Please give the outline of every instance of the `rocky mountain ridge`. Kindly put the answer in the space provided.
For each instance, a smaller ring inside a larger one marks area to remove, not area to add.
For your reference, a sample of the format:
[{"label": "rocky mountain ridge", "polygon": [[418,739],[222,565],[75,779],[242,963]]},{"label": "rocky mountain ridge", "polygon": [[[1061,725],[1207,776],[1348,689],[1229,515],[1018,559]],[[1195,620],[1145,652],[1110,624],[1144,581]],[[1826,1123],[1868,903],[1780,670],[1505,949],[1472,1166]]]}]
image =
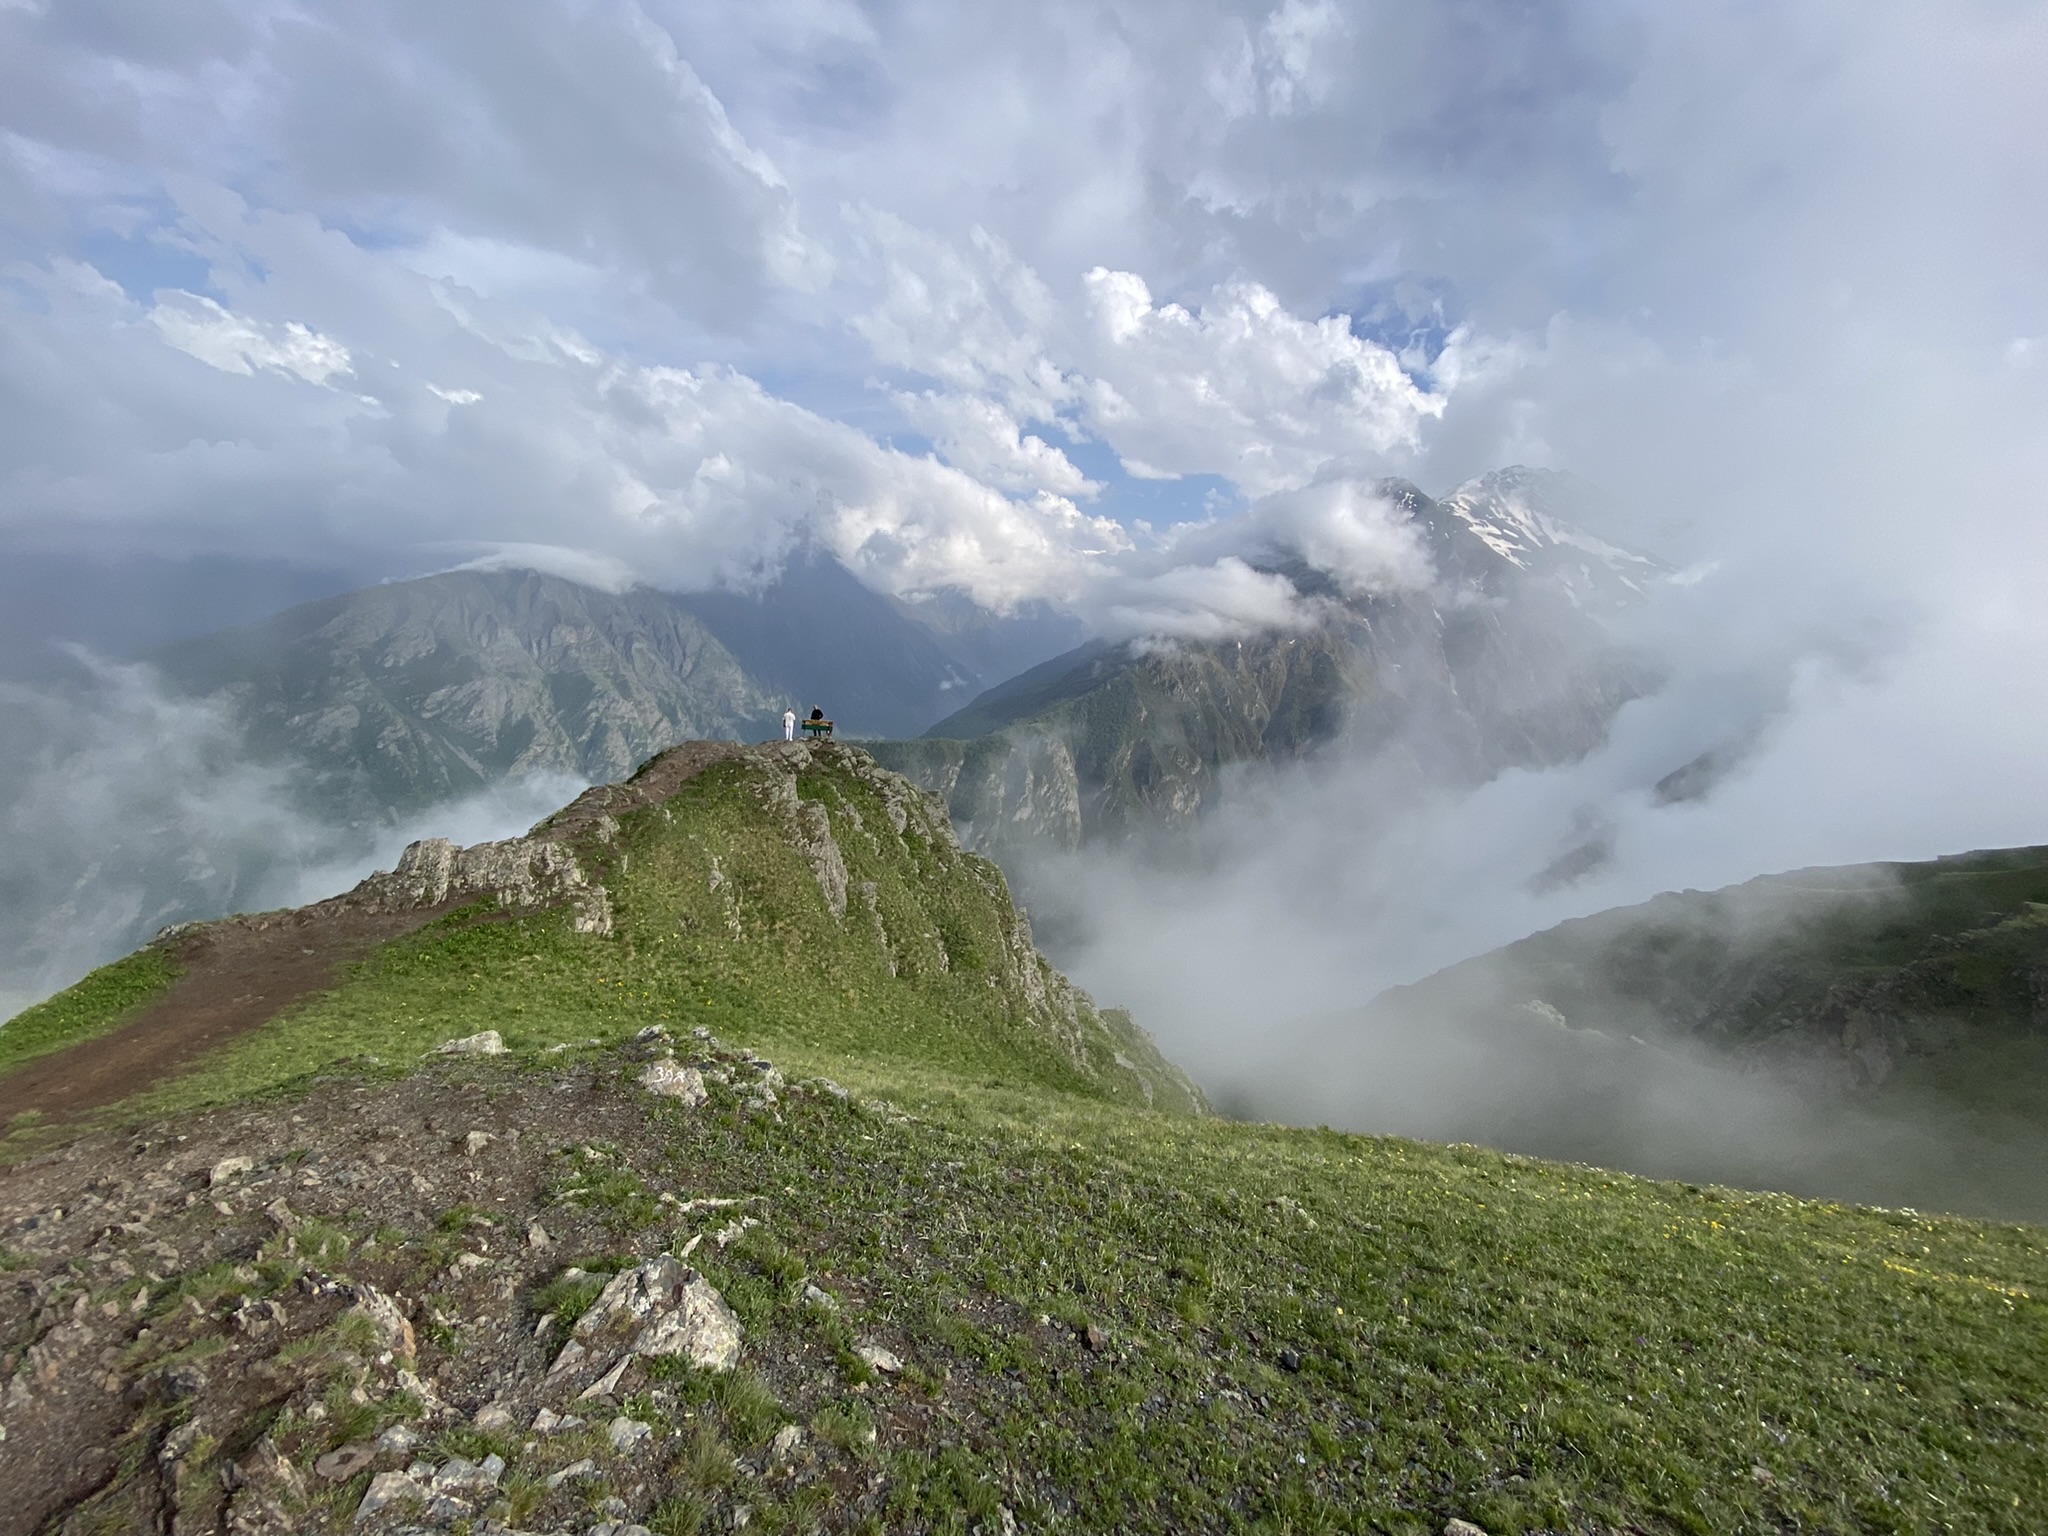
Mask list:
[{"label": "rocky mountain ridge", "polygon": [[922,741],[877,745],[882,761],[944,797],[971,844],[992,853],[1118,840],[1183,826],[1215,803],[1228,772],[1241,765],[1292,761],[1336,747],[1418,782],[1477,784],[1506,768],[1567,762],[1597,746],[1617,708],[1656,686],[1656,669],[1620,639],[1609,621],[1640,599],[1662,566],[1572,528],[1553,504],[1555,476],[1514,469],[1478,478],[1439,502],[1403,481],[1383,481],[1379,493],[1427,547],[1437,579],[1432,588],[1351,594],[1284,545],[1267,551],[1263,567],[1286,578],[1323,616],[1309,628],[1210,641],[1091,643],[1017,676],[930,728]]}]

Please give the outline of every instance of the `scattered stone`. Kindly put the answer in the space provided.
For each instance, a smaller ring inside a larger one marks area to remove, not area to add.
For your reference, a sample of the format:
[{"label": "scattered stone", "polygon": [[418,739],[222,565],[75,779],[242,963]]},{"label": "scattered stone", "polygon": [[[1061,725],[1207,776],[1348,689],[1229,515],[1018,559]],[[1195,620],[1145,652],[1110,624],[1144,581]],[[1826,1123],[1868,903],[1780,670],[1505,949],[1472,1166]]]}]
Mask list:
[{"label": "scattered stone", "polygon": [[836,1312],[840,1309],[836,1298],[814,1283],[807,1282],[802,1294],[804,1301],[825,1311]]},{"label": "scattered stone", "polygon": [[605,1521],[591,1527],[585,1536],[654,1536],[650,1529],[638,1524],[613,1521]]},{"label": "scattered stone", "polygon": [[608,1437],[615,1451],[624,1454],[653,1436],[652,1424],[621,1415],[613,1419],[607,1429]]},{"label": "scattered stone", "polygon": [[544,1480],[545,1486],[551,1491],[560,1487],[563,1483],[571,1480],[594,1476],[597,1470],[595,1461],[589,1458],[584,1458],[548,1475]]},{"label": "scattered stone", "polygon": [[529,1248],[538,1250],[550,1246],[552,1242],[551,1236],[539,1221],[535,1220],[529,1223],[526,1234],[526,1242]]},{"label": "scattered stone", "polygon": [[1775,1474],[1768,1468],[1760,1464],[1753,1464],[1751,1471],[1752,1480],[1761,1487],[1776,1485],[1777,1480]]},{"label": "scattered stone", "polygon": [[816,1091],[824,1093],[841,1102],[847,1102],[851,1096],[848,1090],[831,1079],[821,1077],[811,1080],[810,1086]]},{"label": "scattered stone", "polygon": [[630,1347],[635,1355],[683,1357],[702,1370],[727,1371],[738,1363],[742,1326],[715,1287],[698,1272],[665,1254],[615,1276],[575,1326],[576,1339],[593,1340],[623,1332],[637,1321],[642,1323]]},{"label": "scattered stone", "polygon": [[1018,1526],[1013,1512],[1005,1505],[999,1505],[997,1512],[997,1536],[1017,1536]]},{"label": "scattered stone", "polygon": [[1298,1373],[1302,1367],[1302,1357],[1297,1351],[1291,1348],[1283,1348],[1278,1353],[1277,1362],[1281,1369],[1290,1373]]},{"label": "scattered stone", "polygon": [[354,1516],[356,1523],[364,1522],[395,1504],[421,1502],[425,1491],[409,1472],[393,1471],[377,1474],[372,1480]]},{"label": "scattered stone", "polygon": [[644,1043],[668,1038],[665,1026],[657,1023],[645,1027],[638,1031],[634,1037],[635,1042]]},{"label": "scattered stone", "polygon": [[1453,1518],[1447,1522],[1443,1529],[1442,1536],[1488,1536],[1482,1528],[1461,1519]]},{"label": "scattered stone", "polygon": [[1099,1353],[1107,1349],[1110,1341],[1107,1332],[1097,1324],[1089,1323],[1083,1331],[1083,1342],[1090,1351]]},{"label": "scattered stone", "polygon": [[208,1176],[208,1187],[220,1187],[238,1176],[252,1171],[254,1166],[253,1158],[245,1156],[232,1156],[219,1160],[211,1169]]},{"label": "scattered stone", "polygon": [[385,1352],[397,1358],[410,1362],[416,1359],[417,1349],[414,1331],[409,1320],[394,1298],[372,1287],[361,1286],[357,1288],[357,1299],[349,1310],[351,1314],[367,1317],[375,1327]]},{"label": "scattered stone", "polygon": [[384,1430],[375,1443],[378,1453],[396,1456],[408,1456],[418,1446],[420,1438],[417,1432],[402,1424],[394,1424]]},{"label": "scattered stone", "polygon": [[493,1453],[480,1462],[473,1462],[461,1457],[452,1457],[434,1473],[430,1487],[434,1495],[474,1495],[487,1494],[495,1489],[505,1469],[505,1461]]},{"label": "scattered stone", "polygon": [[898,1374],[903,1368],[902,1359],[889,1350],[875,1343],[864,1343],[856,1347],[856,1355],[872,1369],[887,1374]]},{"label": "scattered stone", "polygon": [[793,1455],[803,1441],[804,1431],[797,1424],[786,1424],[775,1433],[770,1442],[769,1453],[771,1460],[782,1461]]},{"label": "scattered stone", "polygon": [[507,1050],[499,1031],[487,1030],[470,1036],[447,1041],[435,1049],[435,1054],[454,1055],[505,1055]]},{"label": "scattered stone", "polygon": [[332,1482],[345,1482],[376,1460],[379,1450],[378,1442],[365,1440],[355,1442],[321,1456],[314,1462],[314,1471],[319,1477]]},{"label": "scattered stone", "polygon": [[706,1102],[708,1095],[702,1074],[697,1068],[682,1066],[672,1060],[662,1059],[649,1064],[640,1074],[638,1080],[641,1086],[657,1096],[678,1100],[685,1108],[693,1109]]},{"label": "scattered stone", "polygon": [[617,1392],[627,1369],[636,1358],[630,1351],[608,1371],[578,1394],[579,1401],[612,1396]]},{"label": "scattered stone", "polygon": [[477,1410],[471,1422],[477,1430],[488,1432],[508,1430],[514,1427],[515,1421],[511,1411],[500,1403],[492,1402],[484,1405]]},{"label": "scattered stone", "polygon": [[466,1155],[474,1157],[478,1155],[497,1139],[493,1134],[477,1130],[471,1130],[462,1138],[462,1146]]}]

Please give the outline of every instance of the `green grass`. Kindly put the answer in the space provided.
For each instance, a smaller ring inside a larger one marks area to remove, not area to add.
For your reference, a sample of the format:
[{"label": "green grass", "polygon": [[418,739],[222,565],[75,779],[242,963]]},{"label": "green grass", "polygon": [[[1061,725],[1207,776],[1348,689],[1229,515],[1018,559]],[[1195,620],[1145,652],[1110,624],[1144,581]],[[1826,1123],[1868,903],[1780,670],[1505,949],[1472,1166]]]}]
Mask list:
[{"label": "green grass", "polygon": [[989,861],[945,847],[911,823],[899,839],[874,785],[838,767],[820,767],[798,781],[802,797],[828,806],[851,891],[843,920],[829,912],[809,864],[762,809],[760,771],[730,763],[706,770],[665,806],[634,813],[603,857],[617,928],[609,939],[576,934],[557,910],[509,917],[480,907],[453,913],[372,953],[336,990],[310,999],[134,1102],[138,1112],[169,1113],[295,1086],[344,1061],[354,1069],[407,1069],[445,1039],[494,1028],[515,1052],[592,1038],[610,1042],[654,1022],[681,1036],[700,1026],[768,1051],[784,1068],[836,1076],[937,1067],[968,1078],[1139,1100],[1138,1077],[1115,1059],[1139,1063],[1164,1105],[1192,1106],[1190,1090],[1119,1010],[1098,1011],[1079,993],[1063,1046],[1045,1021],[1060,1009],[1033,1002],[1033,985],[1061,994],[1066,984],[1026,949],[1002,874]]},{"label": "green grass", "polygon": [[[1150,1114],[1080,1096],[930,1079],[898,1089],[910,1123],[812,1101],[777,1125],[710,1115],[664,1132],[668,1176],[772,1189],[766,1232],[704,1262],[758,1341],[817,1327],[817,1311],[791,1293],[799,1271],[845,1299],[844,1326],[902,1353],[907,1370],[807,1412],[817,1442],[885,1472],[888,1528],[970,1529],[999,1498],[1031,1529],[1434,1531],[1455,1514],[1500,1534],[1606,1525],[1645,1532],[2038,1531],[2048,1489],[2048,1240],[2042,1231],[1661,1183],[1485,1151]],[[758,1443],[781,1419],[743,1376],[712,1384],[677,1368],[738,1448]],[[945,1430],[920,1438],[869,1426],[930,1413]],[[1100,1354],[1079,1338],[1090,1322],[1108,1334]]]},{"label": "green grass", "polygon": [[[348,980],[148,1096],[155,1110],[304,1086],[315,1073],[409,1069],[438,1041],[492,1027],[518,1052],[665,1023],[685,1049],[692,1025],[766,1052],[789,1075],[823,1072],[908,1112],[787,1093],[777,1115],[745,1114],[725,1089],[697,1113],[654,1105],[648,1146],[569,1150],[552,1193],[609,1215],[622,1250],[666,1239],[637,1231],[648,1188],[756,1190],[763,1227],[694,1257],[744,1320],[751,1354],[742,1373],[712,1379],[677,1361],[649,1362],[648,1379],[698,1416],[649,1524],[661,1531],[705,1530],[737,1494],[732,1459],[795,1419],[861,1490],[879,1474],[873,1528],[966,1531],[1008,1506],[1026,1529],[1432,1532],[1459,1515],[1500,1536],[1544,1530],[2032,1533],[2048,1518],[2048,1234],[2039,1229],[1853,1208],[1644,1180],[1484,1151],[1226,1122],[1138,1108],[1132,1080],[1104,1066],[1115,1024],[1077,1009],[1078,1057],[1060,1045],[1021,982],[999,876],[911,830],[899,844],[871,788],[837,772],[806,778],[804,795],[828,804],[852,882],[873,881],[886,950],[860,898],[835,922],[802,858],[764,817],[745,771],[712,769],[668,806],[631,817],[607,855],[617,934],[575,936],[558,913],[494,920],[460,913],[375,952]],[[815,1489],[745,1489],[762,1530],[815,1525]],[[802,1396],[771,1383],[773,1346],[798,1339],[829,1363]],[[165,1296],[160,1308],[282,1281],[223,1267]],[[530,1305],[572,1318],[601,1280],[545,1286]],[[872,1340],[904,1357],[900,1376],[870,1372],[852,1350]],[[560,1057],[524,1056],[457,1071],[518,1074]],[[841,1299],[838,1313],[802,1299],[806,1279]]]},{"label": "green grass", "polygon": [[96,970],[72,986],[21,1012],[0,1028],[0,1073],[69,1045],[109,1033],[127,1023],[176,980],[182,972],[162,949],[150,947]]}]

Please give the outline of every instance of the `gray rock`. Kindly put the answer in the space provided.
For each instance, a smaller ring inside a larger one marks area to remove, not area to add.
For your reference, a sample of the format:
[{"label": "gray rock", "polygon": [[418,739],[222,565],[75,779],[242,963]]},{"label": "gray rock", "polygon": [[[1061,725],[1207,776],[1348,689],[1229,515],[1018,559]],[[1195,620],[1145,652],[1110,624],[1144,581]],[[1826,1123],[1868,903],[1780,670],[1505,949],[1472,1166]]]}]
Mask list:
[{"label": "gray rock", "polygon": [[462,1139],[462,1148],[466,1155],[473,1157],[478,1155],[497,1139],[493,1134],[477,1130],[470,1130]]},{"label": "gray rock", "polygon": [[435,1053],[449,1055],[487,1055],[491,1056],[505,1054],[507,1049],[499,1032],[495,1030],[486,1030],[468,1037],[450,1040],[437,1047]]},{"label": "gray rock", "polygon": [[378,1453],[399,1456],[409,1455],[419,1445],[420,1436],[406,1425],[395,1424],[385,1429],[375,1442]]},{"label": "gray rock", "polygon": [[698,1272],[665,1254],[615,1276],[575,1327],[576,1339],[590,1341],[619,1335],[638,1324],[630,1347],[634,1354],[649,1356],[681,1356],[700,1369],[727,1371],[738,1363],[742,1327],[716,1288]]},{"label": "gray rock", "polygon": [[436,1496],[456,1496],[485,1494],[495,1489],[506,1464],[494,1454],[479,1463],[460,1457],[452,1457],[434,1473],[429,1491]]},{"label": "gray rock", "polygon": [[551,1491],[558,1488],[567,1481],[594,1476],[597,1470],[595,1461],[587,1457],[560,1469],[544,1478],[545,1486]]},{"label": "gray rock", "polygon": [[875,1343],[864,1343],[857,1346],[855,1353],[865,1363],[873,1369],[888,1374],[900,1373],[903,1368],[903,1361],[891,1351]]},{"label": "gray rock", "polygon": [[1442,1536],[1488,1536],[1483,1529],[1465,1520],[1454,1518],[1447,1522],[1443,1529]]},{"label": "gray rock", "polygon": [[417,1504],[423,1500],[424,1489],[409,1473],[393,1471],[377,1474],[372,1480],[354,1516],[355,1522],[362,1522],[399,1503]]},{"label": "gray rock", "polygon": [[629,1352],[601,1376],[577,1394],[580,1401],[612,1396],[617,1392],[627,1369],[634,1361],[635,1355]]},{"label": "gray rock", "polygon": [[804,1301],[825,1311],[836,1313],[839,1309],[838,1299],[814,1283],[806,1282],[803,1293]]},{"label": "gray rock", "polygon": [[787,1460],[799,1448],[804,1438],[804,1431],[797,1424],[786,1424],[775,1433],[770,1442],[769,1453],[771,1459],[777,1461]]},{"label": "gray rock", "polygon": [[245,1156],[232,1156],[219,1160],[211,1169],[208,1176],[208,1187],[220,1187],[242,1174],[250,1172],[254,1166],[253,1158]]},{"label": "gray rock", "polygon": [[472,1423],[476,1429],[487,1432],[509,1430],[514,1427],[515,1421],[511,1411],[501,1403],[491,1402],[480,1407],[473,1416]]},{"label": "gray rock", "polygon": [[613,1419],[607,1428],[607,1435],[615,1451],[623,1454],[651,1438],[653,1433],[652,1424],[621,1415]]},{"label": "gray rock", "polygon": [[365,1440],[355,1442],[319,1457],[314,1464],[314,1471],[319,1477],[332,1482],[345,1482],[374,1461],[379,1453],[378,1442]]},{"label": "gray rock", "polygon": [[686,1109],[703,1105],[708,1096],[702,1074],[697,1068],[682,1066],[667,1058],[650,1063],[637,1078],[641,1086],[657,1096],[679,1100]]}]

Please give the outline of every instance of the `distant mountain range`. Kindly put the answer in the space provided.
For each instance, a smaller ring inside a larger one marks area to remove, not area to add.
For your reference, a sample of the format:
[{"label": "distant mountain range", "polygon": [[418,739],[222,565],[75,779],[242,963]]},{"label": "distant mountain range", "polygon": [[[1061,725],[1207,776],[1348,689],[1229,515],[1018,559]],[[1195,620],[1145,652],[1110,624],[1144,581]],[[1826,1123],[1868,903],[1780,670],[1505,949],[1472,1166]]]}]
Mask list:
[{"label": "distant mountain range", "polygon": [[303,763],[314,804],[352,820],[371,821],[472,792],[505,778],[549,772],[598,781],[622,777],[656,751],[679,740],[779,735],[782,711],[824,702],[851,735],[913,734],[993,680],[992,669],[1026,665],[1072,641],[1075,625],[1043,611],[1005,619],[956,600],[909,604],[875,594],[829,557],[801,555],[764,591],[669,594],[641,586],[616,594],[530,571],[460,571],[366,589],[298,606],[255,623],[177,643],[150,658],[175,689],[227,704],[259,757]]},{"label": "distant mountain range", "polygon": [[1260,568],[1283,576],[1323,614],[1312,627],[1215,641],[1088,643],[1004,682],[930,728],[921,742],[877,744],[878,758],[946,798],[965,837],[988,853],[1021,846],[1071,846],[1183,823],[1215,803],[1220,779],[1233,764],[1295,759],[1334,741],[1436,782],[1480,782],[1505,768],[1566,762],[1597,746],[1617,708],[1656,685],[1653,667],[1618,641],[1611,619],[1639,600],[1662,566],[1586,534],[1564,519],[1576,482],[1549,472],[1513,469],[1482,476],[1439,500],[1398,479],[1377,489],[1420,535],[1438,578],[1432,588],[1352,596],[1281,542],[1253,555]]}]

